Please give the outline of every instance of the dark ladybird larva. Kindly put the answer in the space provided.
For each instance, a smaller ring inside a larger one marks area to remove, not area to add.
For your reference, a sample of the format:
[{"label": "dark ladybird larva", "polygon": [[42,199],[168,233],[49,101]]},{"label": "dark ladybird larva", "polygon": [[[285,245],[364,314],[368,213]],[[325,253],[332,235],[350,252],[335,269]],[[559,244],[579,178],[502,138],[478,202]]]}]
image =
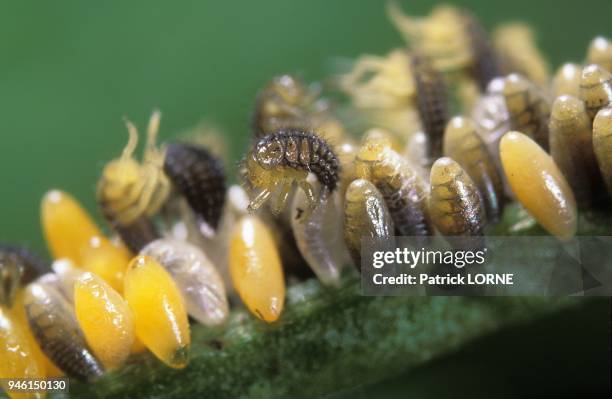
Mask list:
[{"label": "dark ladybird larva", "polygon": [[549,148],[548,137],[548,127],[547,123],[550,112],[550,105],[544,93],[534,84],[526,78],[518,74],[511,74],[503,78],[492,83],[492,90],[501,93],[504,97],[512,129],[523,132],[531,137],[541,146],[546,150]]},{"label": "dark ladybird larva", "polygon": [[596,64],[587,65],[583,70],[580,85],[580,97],[585,103],[587,113],[592,120],[600,109],[609,105],[612,101],[612,74]]},{"label": "dark ladybird larva", "polygon": [[437,71],[433,67],[428,59],[421,55],[413,54],[411,60],[416,90],[416,103],[419,116],[427,137],[427,155],[431,162],[442,154],[442,143],[444,130],[449,116],[448,107],[448,92],[442,75]]},{"label": "dark ladybird larva", "polygon": [[104,373],[103,367],[90,350],[80,329],[71,305],[53,287],[43,283],[32,283],[27,287],[24,302],[27,318],[31,329],[42,350],[54,364],[71,377],[83,380],[94,380]]},{"label": "dark ladybird larva", "polygon": [[355,160],[356,177],[368,180],[373,183],[383,196],[392,218],[398,235],[422,237],[417,244],[427,244],[433,231],[427,208],[427,191],[421,179],[416,172],[412,170],[407,161],[391,148],[390,140],[378,130],[372,129],[366,135]]},{"label": "dark ladybird larva", "polygon": [[175,187],[185,198],[193,211],[215,230],[217,228],[225,199],[225,175],[221,161],[216,158],[206,149],[197,145],[182,143],[172,143],[167,146],[164,164],[164,171]]},{"label": "dark ladybird larva", "polygon": [[612,107],[607,107],[600,110],[595,117],[593,124],[593,145],[599,167],[604,179],[606,186],[611,197],[612,197]]},{"label": "dark ladybird larva", "polygon": [[492,79],[501,75],[500,70],[499,61],[490,42],[486,31],[475,17],[464,10],[462,13],[467,34],[472,54],[473,61],[472,70],[472,74],[482,92],[486,91],[488,84]]},{"label": "dark ladybird larva", "polygon": [[284,207],[293,184],[297,183],[306,194],[311,210],[315,207],[318,202],[312,187],[306,180],[309,172],[314,174],[325,190],[332,192],[337,186],[339,179],[339,159],[327,142],[314,133],[295,129],[284,129],[259,139],[247,155],[245,176],[253,189],[260,190],[249,206],[249,210],[255,210],[268,200],[275,191],[277,196],[272,210],[278,214]]},{"label": "dark ladybird larva", "polygon": [[347,189],[345,197],[344,222],[344,236],[347,247],[355,265],[359,269],[361,269],[361,247],[362,237],[366,237],[384,239],[392,239],[394,230],[393,222],[382,195],[373,184],[366,180],[362,179],[357,179],[352,182]]},{"label": "dark ladybird larva", "polygon": [[48,263],[29,250],[20,246],[0,243],[0,305],[11,306],[15,295],[20,287],[32,282],[36,278],[50,271],[50,267]]},{"label": "dark ladybird larva", "polygon": [[476,131],[475,123],[470,119],[463,117],[454,117],[449,122],[445,131],[444,144],[444,155],[454,159],[466,171],[476,185],[481,195],[486,213],[488,222],[494,223],[499,220],[504,204],[504,190],[502,181],[494,160],[488,151],[483,141]]},{"label": "dark ladybird larva", "polygon": [[571,96],[564,95],[557,98],[553,105],[549,124],[550,136],[550,152],[553,159],[565,177],[573,190],[578,204],[587,206],[593,199],[601,182],[601,178],[594,153],[591,129],[591,122],[586,112],[584,104],[581,100]]},{"label": "dark ladybird larva", "polygon": [[483,229],[485,222],[485,212],[476,186],[470,177],[457,162],[447,157],[443,157],[437,160],[432,166],[430,179],[431,191],[429,205],[432,221],[440,233],[445,236],[479,237],[483,235]]}]

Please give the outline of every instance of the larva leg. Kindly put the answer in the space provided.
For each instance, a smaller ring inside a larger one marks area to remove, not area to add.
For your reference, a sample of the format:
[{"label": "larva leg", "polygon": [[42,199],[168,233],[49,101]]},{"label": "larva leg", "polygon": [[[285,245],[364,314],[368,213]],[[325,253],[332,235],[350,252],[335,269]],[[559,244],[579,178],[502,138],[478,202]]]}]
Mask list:
[{"label": "larva leg", "polygon": [[304,218],[302,219],[307,219],[310,214],[316,207],[318,202],[318,198],[314,191],[313,187],[310,183],[305,180],[299,182],[299,187],[303,190],[306,195],[307,200],[308,204],[308,208],[305,212]]},{"label": "larva leg", "polygon": [[271,196],[272,192],[270,189],[266,188],[261,191],[251,202],[248,206],[247,210],[250,212],[253,212],[260,208],[269,198]]},{"label": "larva leg", "polygon": [[279,215],[284,208],[288,198],[292,185],[292,181],[288,179],[284,179],[278,183],[277,187],[279,187],[278,193],[275,198],[274,205],[272,211],[274,215]]}]

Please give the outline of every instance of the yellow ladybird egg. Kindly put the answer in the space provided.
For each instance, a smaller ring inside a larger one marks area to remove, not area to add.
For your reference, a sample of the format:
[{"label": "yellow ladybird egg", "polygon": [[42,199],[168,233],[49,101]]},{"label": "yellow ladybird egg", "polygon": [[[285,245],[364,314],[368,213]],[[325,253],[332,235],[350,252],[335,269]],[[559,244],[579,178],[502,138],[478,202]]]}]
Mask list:
[{"label": "yellow ladybird egg", "polygon": [[500,142],[500,153],[504,171],[512,190],[517,198],[532,216],[548,231],[562,240],[569,240],[575,235],[577,222],[576,203],[573,193],[565,178],[553,160],[537,143],[527,136],[518,132],[507,132]]},{"label": "yellow ladybird egg", "polygon": [[134,341],[134,324],[131,311],[127,303],[120,294],[102,279],[91,273],[85,273],[75,282],[74,291],[74,306],[77,319],[88,343],[96,356],[107,369],[115,369],[122,365],[129,355]]},{"label": "yellow ladybird egg", "polygon": [[100,277],[108,283],[115,290],[121,294],[123,291],[123,281],[127,267],[131,258],[129,251],[112,242],[103,236],[92,236],[82,251],[82,268]]},{"label": "yellow ladybird egg", "polygon": [[101,236],[101,232],[91,218],[74,198],[67,193],[57,190],[53,190],[46,193],[42,200],[41,209],[41,221],[46,241],[53,258],[57,259],[62,258],[68,258],[77,264],[81,264],[81,251],[93,236]]},{"label": "yellow ladybird egg", "polygon": [[167,271],[157,262],[153,258],[146,256],[137,256],[131,261],[125,276],[124,287],[124,296],[128,303],[133,315],[136,336],[153,354],[170,367],[177,368],[182,368],[187,365],[189,358],[190,332],[187,314],[183,299],[178,288]]},{"label": "yellow ladybird egg", "polygon": [[235,226],[230,238],[229,261],[230,272],[233,284],[247,308],[260,319],[268,323],[276,321],[279,317],[283,309],[285,297],[285,282],[279,253],[271,233],[267,227],[256,216],[244,216]]},{"label": "yellow ladybird egg", "polygon": [[[36,356],[33,344],[26,331],[14,315],[0,307],[0,378],[33,378],[40,379],[45,377],[45,367],[40,357]],[[10,393],[10,398],[42,398],[46,395],[40,393],[22,394]]]}]

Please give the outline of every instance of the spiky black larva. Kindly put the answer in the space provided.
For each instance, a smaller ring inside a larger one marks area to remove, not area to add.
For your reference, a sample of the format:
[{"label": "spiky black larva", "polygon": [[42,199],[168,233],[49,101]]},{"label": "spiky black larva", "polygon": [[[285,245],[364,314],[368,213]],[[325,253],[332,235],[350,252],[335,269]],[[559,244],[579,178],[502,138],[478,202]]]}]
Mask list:
[{"label": "spiky black larva", "polygon": [[11,306],[15,295],[20,287],[24,286],[40,276],[50,271],[50,267],[49,263],[41,258],[36,254],[24,247],[17,245],[0,243],[0,305]]},{"label": "spiky black larva", "polygon": [[118,223],[111,218],[107,216],[107,219],[113,230],[117,232],[123,243],[129,248],[131,252],[136,254],[140,252],[145,246],[161,237],[159,231],[151,219],[144,216],[137,219],[128,226],[124,226]]},{"label": "spiky black larva", "polygon": [[225,200],[226,180],[222,162],[211,154],[207,149],[197,145],[184,143],[172,143],[167,146],[164,164],[164,171],[176,189],[187,201],[194,212],[213,228],[218,226]]},{"label": "spiky black larva", "polygon": [[324,186],[331,192],[336,188],[339,180],[339,161],[337,156],[329,144],[315,133],[296,129],[281,129],[275,133],[269,134],[257,141],[255,148],[255,157],[259,161],[258,156],[259,150],[277,143],[281,146],[282,155],[277,166],[285,167],[312,172],[316,176],[320,183]]},{"label": "spiky black larva", "polygon": [[427,155],[431,163],[442,155],[442,141],[445,127],[449,117],[447,88],[442,75],[436,70],[428,59],[423,55],[414,53],[411,57],[411,64],[416,90],[416,94],[417,110],[425,133],[427,138]]}]

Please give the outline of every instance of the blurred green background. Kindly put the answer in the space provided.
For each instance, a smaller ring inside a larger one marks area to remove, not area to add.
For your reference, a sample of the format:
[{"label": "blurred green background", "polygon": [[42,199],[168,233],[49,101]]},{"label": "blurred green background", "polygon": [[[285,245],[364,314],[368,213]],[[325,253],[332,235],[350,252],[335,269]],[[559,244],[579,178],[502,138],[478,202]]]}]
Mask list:
[{"label": "blurred green background", "polygon": [[[354,57],[363,52],[382,54],[403,43],[385,16],[384,2],[343,0],[211,2],[200,1],[146,2],[61,0],[52,2],[30,1],[2,2],[0,6],[0,205],[0,240],[21,242],[44,250],[38,219],[40,198],[49,188],[61,188],[74,194],[98,217],[94,196],[95,183],[105,162],[118,155],[128,137],[121,118],[126,116],[143,128],[153,107],[160,107],[163,113],[161,138],[167,138],[206,119],[218,124],[230,135],[232,152],[236,157],[242,152],[249,137],[248,122],[255,93],[271,76],[285,72],[297,73],[307,79],[319,79],[329,75],[333,57]],[[471,9],[489,29],[501,21],[519,19],[531,23],[538,31],[540,42],[554,66],[563,60],[581,60],[590,39],[597,34],[611,35],[612,0],[589,1],[519,0],[500,2],[482,0],[455,2]],[[405,10],[417,15],[427,13],[436,2],[411,1],[402,3]]]},{"label": "blurred green background", "polygon": [[[329,75],[334,57],[354,57],[362,53],[383,54],[403,42],[385,17],[384,2],[343,0],[211,2],[198,1],[148,2],[62,0],[50,2],[24,0],[0,3],[0,240],[23,243],[44,251],[39,224],[39,200],[46,190],[57,187],[75,194],[100,221],[94,198],[95,183],[105,162],[118,155],[128,138],[122,120],[125,115],[143,128],[153,107],[162,108],[161,139],[166,139],[204,119],[217,123],[229,135],[234,159],[242,153],[250,136],[248,126],[255,92],[274,74],[294,72],[311,81]],[[516,358],[514,348],[501,352],[505,366],[490,374],[490,365],[500,346],[499,339],[479,348],[467,348],[446,363],[434,363],[428,368],[372,388],[357,388],[345,397],[377,397],[386,386],[392,396],[435,397],[453,392],[452,382],[471,381],[470,374],[498,376],[487,385],[493,387],[498,380],[508,384],[534,373],[519,371],[526,365],[538,364],[535,373],[566,360],[577,367],[565,368],[561,378],[571,378],[572,371],[610,370],[597,351],[606,345],[608,309],[604,308],[569,323],[577,331],[583,322],[599,339],[589,341],[589,358],[582,358],[580,350],[558,352],[559,343],[546,338],[564,327],[566,319],[546,322],[539,328],[516,331],[505,339],[515,342],[530,339],[521,334],[547,334]],[[517,0],[502,2],[483,0],[453,2],[471,9],[488,29],[505,20],[522,20],[536,27],[540,43],[554,66],[565,60],[582,61],[588,43],[596,33],[612,36],[612,0],[559,1],[555,0]],[[435,3],[423,1],[403,2],[403,8],[416,16],[427,13]],[[555,372],[548,368],[547,381],[554,384]]]}]

